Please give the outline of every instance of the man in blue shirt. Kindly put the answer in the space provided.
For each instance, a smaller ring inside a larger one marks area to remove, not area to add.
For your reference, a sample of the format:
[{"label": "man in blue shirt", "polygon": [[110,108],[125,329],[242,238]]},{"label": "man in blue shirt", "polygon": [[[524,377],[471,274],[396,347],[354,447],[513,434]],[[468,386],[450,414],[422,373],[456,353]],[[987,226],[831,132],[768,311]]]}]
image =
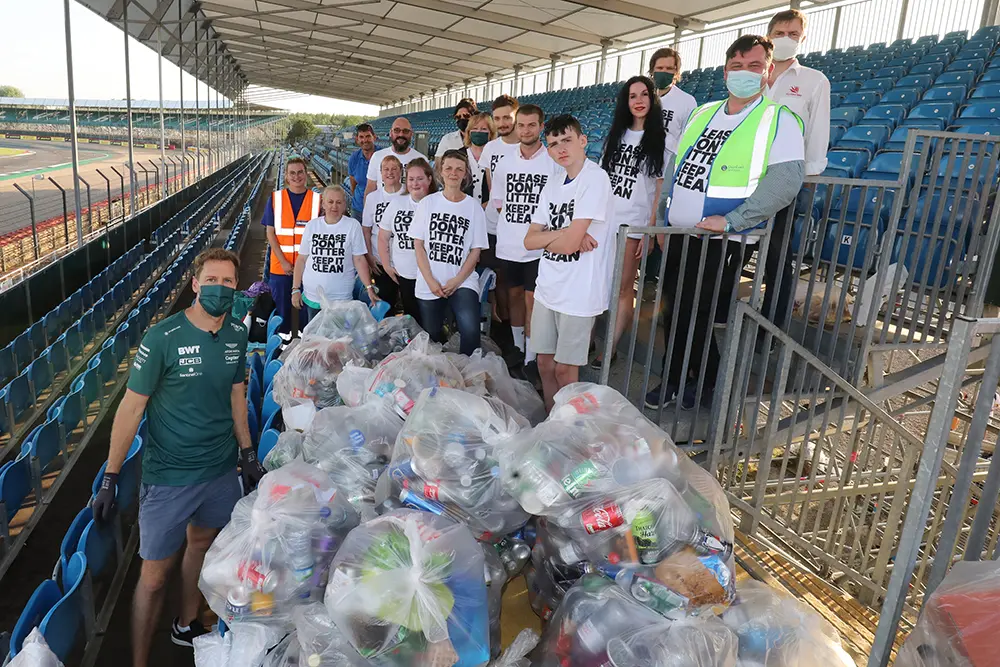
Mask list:
[{"label": "man in blue shirt", "polygon": [[361,222],[365,196],[365,190],[367,183],[367,174],[370,160],[375,151],[375,132],[370,124],[362,123],[356,127],[356,142],[361,147],[350,156],[348,164],[348,169],[352,196],[351,201],[351,216]]}]

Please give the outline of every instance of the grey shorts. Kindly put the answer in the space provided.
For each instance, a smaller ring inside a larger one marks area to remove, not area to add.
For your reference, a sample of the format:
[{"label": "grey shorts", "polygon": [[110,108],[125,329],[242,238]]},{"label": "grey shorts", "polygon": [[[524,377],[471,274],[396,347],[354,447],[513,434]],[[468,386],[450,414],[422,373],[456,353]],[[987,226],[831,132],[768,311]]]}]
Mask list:
[{"label": "grey shorts", "polygon": [[140,540],[140,557],[144,560],[160,560],[168,558],[180,550],[185,540],[187,525],[191,523],[199,527],[220,529],[228,523],[236,503],[242,496],[242,488],[235,467],[232,472],[212,481],[186,486],[173,486],[141,484],[139,514]]},{"label": "grey shorts", "polygon": [[536,300],[534,306],[531,319],[531,334],[530,341],[531,349],[537,354],[553,354],[557,363],[568,365],[583,366],[588,363],[589,349],[591,334],[596,317],[584,317],[569,315],[551,310]]}]

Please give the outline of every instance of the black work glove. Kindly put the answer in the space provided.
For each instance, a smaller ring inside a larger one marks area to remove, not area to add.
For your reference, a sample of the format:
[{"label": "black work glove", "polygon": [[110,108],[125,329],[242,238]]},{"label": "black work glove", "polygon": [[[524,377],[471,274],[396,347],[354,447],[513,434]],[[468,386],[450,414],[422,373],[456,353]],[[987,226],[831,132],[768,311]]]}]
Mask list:
[{"label": "black work glove", "polygon": [[97,523],[102,524],[110,521],[114,513],[115,508],[117,480],[119,475],[116,473],[104,473],[102,480],[101,485],[94,499],[92,506],[93,518]]},{"label": "black work glove", "polygon": [[245,494],[248,493],[256,488],[262,477],[266,474],[266,470],[258,460],[255,450],[252,447],[240,449],[241,465],[241,472]]}]

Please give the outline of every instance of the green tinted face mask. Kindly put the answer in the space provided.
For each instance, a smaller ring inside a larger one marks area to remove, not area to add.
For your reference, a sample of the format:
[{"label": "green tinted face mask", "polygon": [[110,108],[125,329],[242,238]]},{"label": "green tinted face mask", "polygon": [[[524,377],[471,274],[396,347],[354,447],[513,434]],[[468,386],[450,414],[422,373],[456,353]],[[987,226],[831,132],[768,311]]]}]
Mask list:
[{"label": "green tinted face mask", "polygon": [[198,300],[204,310],[212,317],[220,317],[231,310],[234,302],[234,288],[217,284],[210,285],[201,285],[198,295]]},{"label": "green tinted face mask", "polygon": [[473,145],[478,146],[484,146],[489,140],[489,133],[486,131],[472,131],[470,134],[470,141]]},{"label": "green tinted face mask", "polygon": [[657,71],[652,73],[657,90],[664,90],[670,87],[673,82],[674,74],[670,72],[665,72]]}]

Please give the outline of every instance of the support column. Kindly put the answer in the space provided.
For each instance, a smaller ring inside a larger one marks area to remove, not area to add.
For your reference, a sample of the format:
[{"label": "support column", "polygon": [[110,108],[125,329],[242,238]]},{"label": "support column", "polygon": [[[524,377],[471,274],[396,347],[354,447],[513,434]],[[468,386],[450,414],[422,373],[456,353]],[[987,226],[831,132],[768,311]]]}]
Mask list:
[{"label": "support column", "polygon": [[[163,101],[162,45],[159,26],[156,28],[157,38],[157,53],[159,97],[160,146],[160,157],[161,169],[164,174],[167,173],[165,149],[165,125]],[[165,198],[167,193],[167,178],[161,179],[161,198]]]},{"label": "support column", "polygon": [[699,39],[699,48],[698,53],[697,68],[701,69],[702,65],[704,47],[705,43],[705,38],[703,37]]},{"label": "support column", "polygon": [[[131,0],[123,0],[124,59],[125,68],[128,145],[130,200],[130,210],[135,212],[136,202],[136,173],[134,165],[133,119],[132,114],[130,74],[130,50],[129,43],[128,8]],[[121,196],[124,209],[124,191]]]},{"label": "support column", "polygon": [[452,90],[453,86],[450,84],[446,86],[446,100],[445,107],[452,107],[457,103],[453,101],[452,94]]},{"label": "support column", "polygon": [[[901,39],[904,34],[905,25],[909,7],[909,0],[903,0],[901,4],[899,15],[899,19],[897,27],[897,34],[896,39]],[[838,6],[837,17],[839,23],[840,9]]]},{"label": "support column", "polygon": [[194,44],[195,52],[195,105],[196,135],[195,146],[196,144],[195,161],[195,181],[202,179],[201,153],[202,149],[201,142],[200,113],[200,79],[201,75],[200,64],[200,41],[197,37],[198,30],[197,25],[197,19],[195,19],[194,30],[195,40]]},{"label": "support column", "polygon": [[520,65],[516,65],[514,68],[514,73],[512,85],[512,96],[516,98],[520,93],[519,87],[520,75],[522,69]]},{"label": "support column", "polygon": [[789,7],[790,5],[790,9],[796,9],[796,10],[801,8],[801,0],[790,0]]},{"label": "support column", "polygon": [[622,57],[619,55],[616,59],[616,72],[615,81],[621,81],[622,77],[621,76],[621,69]]},{"label": "support column", "polygon": [[496,97],[492,93],[491,88],[492,74],[486,74],[485,91],[485,97],[489,99]]},{"label": "support column", "polygon": [[207,155],[207,166],[209,174],[213,172],[215,162],[213,152],[213,127],[212,125],[214,116],[211,98],[213,89],[212,68],[213,59],[209,52],[209,43],[210,29],[207,25],[205,28],[206,50],[205,56],[206,74],[206,99],[207,121],[206,135]]},{"label": "support column", "polygon": [[77,134],[76,111],[72,49],[72,41],[70,11],[70,0],[64,0],[65,40],[67,63],[68,101],[71,129],[71,151],[77,234],[77,247],[83,244],[82,210],[79,178],[79,156]]},{"label": "support column", "polygon": [[831,48],[837,48],[841,18],[842,7],[838,6],[835,10],[835,13],[831,39]]},{"label": "support column", "polygon": [[180,121],[179,120],[181,138],[180,149],[182,158],[181,187],[186,187],[186,168],[187,164],[183,157],[186,156],[186,142],[184,122],[184,96],[183,77],[184,73],[183,66],[184,57],[183,48],[183,36],[184,32],[183,13],[183,2],[178,2],[178,24],[177,28],[178,32],[178,63],[179,73]]},{"label": "support column", "polygon": [[557,54],[551,54],[550,59],[550,64],[547,87],[549,92],[556,90],[556,82],[557,64],[558,58]]},{"label": "support column", "polygon": [[602,46],[600,59],[598,63],[598,67],[596,81],[597,85],[603,83],[606,69],[608,49],[610,45],[610,40],[602,38],[601,43]]},{"label": "support column", "polygon": [[467,98],[471,96],[469,90],[470,79],[465,79],[463,82],[463,98]]}]

